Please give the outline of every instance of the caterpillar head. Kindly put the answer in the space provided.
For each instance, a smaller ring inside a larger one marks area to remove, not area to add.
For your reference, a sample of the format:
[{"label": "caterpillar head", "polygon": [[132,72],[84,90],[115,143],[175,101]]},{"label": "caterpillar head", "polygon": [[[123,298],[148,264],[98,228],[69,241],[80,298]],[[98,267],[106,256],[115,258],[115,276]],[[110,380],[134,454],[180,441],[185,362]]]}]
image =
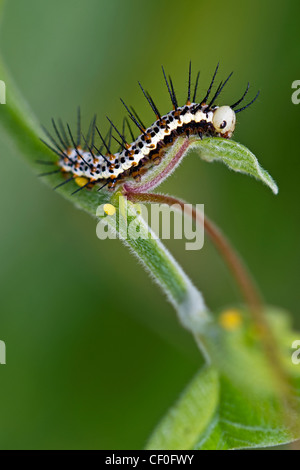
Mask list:
[{"label": "caterpillar head", "polygon": [[221,106],[215,110],[213,116],[212,123],[217,133],[220,133],[222,137],[231,138],[235,128],[236,120],[236,116],[234,111],[231,107],[227,106]]}]

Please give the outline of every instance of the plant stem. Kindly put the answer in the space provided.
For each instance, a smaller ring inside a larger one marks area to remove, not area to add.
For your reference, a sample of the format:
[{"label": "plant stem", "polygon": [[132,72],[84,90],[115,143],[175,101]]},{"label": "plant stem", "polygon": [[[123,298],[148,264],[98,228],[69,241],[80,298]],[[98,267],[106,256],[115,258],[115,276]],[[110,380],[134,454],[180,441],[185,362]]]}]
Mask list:
[{"label": "plant stem", "polygon": [[[226,262],[232,273],[233,274],[238,285],[250,310],[262,310],[262,302],[259,293],[239,256],[217,226],[205,215],[205,217],[193,207],[190,212],[191,217],[196,221],[200,223],[204,223],[205,230]],[[133,202],[158,203],[163,204],[167,204],[171,206],[177,204],[184,210],[185,202],[175,197],[160,194],[148,193],[137,193],[127,192],[126,194],[129,200]],[[187,213],[190,208],[186,208]]]},{"label": "plant stem", "polygon": [[[281,363],[277,343],[263,313],[263,303],[259,293],[246,268],[239,255],[217,226],[205,216],[198,212],[193,208],[190,215],[195,221],[203,223],[205,230],[227,264],[235,279],[249,309],[249,313],[251,314],[264,349],[278,383],[280,394],[287,407],[289,426],[294,427],[296,426],[292,412],[295,408],[295,400],[291,393],[289,380],[286,372]],[[147,193],[132,193],[127,190],[126,194],[127,198],[133,202],[142,203],[155,203],[166,204],[171,206],[175,204],[180,206],[184,211],[185,202],[177,198],[161,194]],[[189,206],[185,209],[189,210]]]}]

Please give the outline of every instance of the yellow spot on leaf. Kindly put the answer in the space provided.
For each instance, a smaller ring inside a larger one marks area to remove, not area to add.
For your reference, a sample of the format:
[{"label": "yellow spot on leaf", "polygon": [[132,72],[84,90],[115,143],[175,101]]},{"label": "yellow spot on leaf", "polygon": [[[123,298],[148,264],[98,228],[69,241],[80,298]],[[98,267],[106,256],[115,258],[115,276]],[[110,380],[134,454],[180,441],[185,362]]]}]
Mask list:
[{"label": "yellow spot on leaf", "polygon": [[106,214],[111,216],[115,214],[116,210],[116,209],[113,205],[109,204],[105,204],[103,207],[103,209],[105,213]]},{"label": "yellow spot on leaf", "polygon": [[75,182],[78,186],[82,187],[87,184],[89,180],[87,178],[83,177],[77,177],[75,178]]},{"label": "yellow spot on leaf", "polygon": [[134,207],[138,215],[141,215],[142,213],[142,209],[140,204],[138,203],[134,203]]},{"label": "yellow spot on leaf", "polygon": [[239,311],[234,309],[230,309],[221,313],[219,320],[220,325],[226,330],[231,331],[233,331],[237,329],[241,326],[242,322],[242,317]]}]

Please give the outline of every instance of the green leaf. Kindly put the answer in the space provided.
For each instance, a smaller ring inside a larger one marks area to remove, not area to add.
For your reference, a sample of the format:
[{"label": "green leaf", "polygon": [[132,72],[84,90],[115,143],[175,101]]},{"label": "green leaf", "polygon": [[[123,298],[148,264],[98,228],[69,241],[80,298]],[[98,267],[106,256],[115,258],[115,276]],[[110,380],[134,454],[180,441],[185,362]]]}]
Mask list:
[{"label": "green leaf", "polygon": [[204,367],[188,386],[174,408],[173,407],[156,430],[147,445],[147,449],[170,449],[174,450],[193,449],[197,443],[199,436],[203,435],[214,418],[218,406],[219,396],[219,382],[218,373],[214,367]]},{"label": "green leaf", "polygon": [[208,162],[219,161],[223,162],[232,170],[250,175],[261,181],[265,184],[270,187],[274,194],[278,194],[278,188],[275,182],[265,169],[261,167],[256,157],[251,151],[241,144],[231,140],[215,137],[201,139],[195,136],[188,138],[180,136],[165,153],[161,163],[157,166],[153,166],[142,179],[140,183],[128,183],[128,188],[134,192],[147,192],[163,182],[166,178],[170,176],[183,159],[192,151],[198,153],[202,159]]},{"label": "green leaf", "polygon": [[300,367],[291,363],[291,343],[300,336],[291,331],[287,314],[274,308],[267,311],[268,321],[279,344],[282,360],[291,385],[293,409],[286,408],[272,369],[266,358],[257,333],[244,313],[240,318],[242,323],[232,328],[212,327],[207,345],[213,360],[214,367],[202,369],[186,389],[176,404],[161,421],[148,442],[147,449],[167,449],[171,450],[194,449],[233,449],[272,446],[290,442],[300,437],[300,427],[298,422],[300,389]]},{"label": "green leaf", "polygon": [[248,174],[263,182],[272,190],[274,194],[278,194],[278,188],[275,182],[265,169],[261,167],[257,159],[253,153],[243,145],[232,140],[228,140],[223,138],[218,138],[214,137],[212,138],[204,138],[202,141],[198,140],[193,140],[189,149],[190,150],[194,150],[198,153],[200,153],[201,158],[209,162],[215,161],[215,160],[223,162],[231,169],[237,172]]}]

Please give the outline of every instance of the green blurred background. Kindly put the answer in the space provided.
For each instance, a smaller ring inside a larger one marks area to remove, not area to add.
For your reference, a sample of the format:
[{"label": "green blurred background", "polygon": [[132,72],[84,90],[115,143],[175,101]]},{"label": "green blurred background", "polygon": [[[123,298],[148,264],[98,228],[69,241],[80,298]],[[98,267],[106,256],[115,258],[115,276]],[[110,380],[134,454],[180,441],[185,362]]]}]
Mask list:
[{"label": "green blurred background", "polygon": [[[299,143],[300,106],[291,103],[291,83],[300,78],[299,35],[299,1],[229,2],[188,1],[54,0],[10,0],[6,3],[0,38],[1,51],[18,86],[41,122],[49,127],[50,118],[60,116],[74,124],[77,104],[82,105],[85,124],[96,111],[103,126],[106,113],[119,124],[124,114],[119,97],[134,105],[148,124],[154,119],[137,85],[138,79],[152,92],[162,111],[167,112],[170,106],[160,68],[161,64],[173,75],[180,102],[186,98],[187,68],[191,58],[195,72],[201,68],[200,95],[204,92],[216,63],[220,60],[220,79],[235,72],[220,101],[227,104],[239,98],[249,79],[252,97],[261,88],[261,96],[250,109],[239,115],[235,139],[250,148],[278,182],[280,191],[278,196],[251,178],[231,172],[220,164],[208,164],[191,155],[160,189],[195,203],[205,203],[205,212],[219,224],[246,260],[267,302],[284,307],[292,312],[295,324],[299,326],[299,236],[298,183],[300,166]],[[0,248],[1,254],[0,337],[7,345],[7,365],[0,368],[0,448],[142,449],[149,433],[201,364],[201,358],[190,336],[179,326],[171,306],[124,246],[117,241],[101,241],[96,238],[96,223],[90,216],[78,210],[41,182],[26,164],[1,143],[1,219]],[[168,247],[204,294],[207,303],[214,312],[241,299],[223,263],[208,240],[200,252],[185,252],[183,242],[169,241]]]}]

